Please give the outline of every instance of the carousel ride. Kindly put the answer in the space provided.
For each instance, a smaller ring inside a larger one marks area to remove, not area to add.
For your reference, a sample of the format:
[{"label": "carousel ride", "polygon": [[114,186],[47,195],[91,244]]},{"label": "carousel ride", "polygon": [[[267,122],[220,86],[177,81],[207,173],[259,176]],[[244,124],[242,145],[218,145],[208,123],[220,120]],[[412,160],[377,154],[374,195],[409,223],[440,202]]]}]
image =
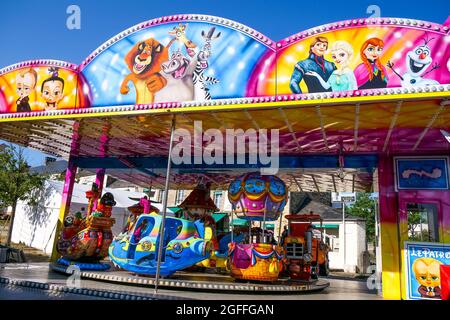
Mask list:
[{"label": "carousel ride", "polygon": [[[195,267],[206,268],[213,268],[217,271],[222,271],[227,269],[228,255],[228,246],[231,241],[231,232],[223,230],[219,230],[215,220],[211,215],[219,210],[210,196],[210,188],[209,184],[199,183],[195,188],[178,207],[182,209],[182,213],[185,218],[192,221],[200,221],[204,223],[207,231],[205,237],[211,244],[210,256],[196,264],[191,270],[196,270]],[[239,235],[235,241],[243,240],[244,235]]]},{"label": "carousel ride", "polygon": [[72,215],[68,215],[64,220],[64,226],[57,242],[57,250],[62,256],[58,261],[59,264],[68,265],[76,265],[83,270],[108,270],[111,265],[99,262],[108,256],[108,249],[112,241],[113,235],[111,229],[115,222],[115,219],[111,218],[112,213],[112,209],[116,204],[114,197],[111,193],[106,193],[99,199],[100,193],[95,182],[90,190],[85,193],[88,200],[88,207],[86,217],[83,217],[80,211]]},{"label": "carousel ride", "polygon": [[[288,197],[286,186],[282,180],[274,176],[264,176],[257,173],[248,173],[237,178],[230,183],[228,190],[228,198],[232,205],[231,226],[234,216],[249,221],[249,228],[219,228],[211,214],[219,210],[210,196],[209,185],[200,183],[179,206],[182,210],[180,217],[164,217],[146,196],[139,199],[137,203],[128,207],[129,217],[121,233],[113,238],[111,230],[115,220],[111,218],[112,208],[115,204],[112,194],[106,192],[99,200],[100,194],[96,185],[86,193],[89,202],[86,218],[77,214],[66,217],[65,226],[58,242],[58,250],[63,256],[53,268],[56,272],[70,273],[63,267],[75,264],[85,270],[93,270],[95,273],[85,273],[83,277],[128,283],[142,276],[155,276],[158,271],[158,261],[160,259],[159,275],[171,281],[164,281],[164,286],[168,288],[184,287],[196,290],[211,290],[226,288],[233,291],[253,290],[270,292],[321,290],[329,286],[327,281],[303,278],[303,282],[289,280],[297,278],[288,265],[296,261],[286,260],[286,240],[284,247],[275,239],[273,231],[264,229],[266,221],[273,221],[280,218]],[[197,273],[208,269],[215,272],[209,272],[209,280],[202,279],[206,273]],[[100,261],[108,256],[115,268],[110,268],[111,264]],[[162,240],[161,258],[158,259],[158,248]],[[200,277],[194,286],[190,282],[198,276]],[[108,274],[100,276],[99,272],[104,272],[109,269]],[[282,278],[283,267],[287,268]],[[160,231],[164,224],[164,233]],[[259,222],[259,227],[252,225]],[[154,280],[145,280],[149,283]]]},{"label": "carousel ride", "polygon": [[229,199],[232,205],[233,213],[243,219],[262,222],[262,228],[253,228],[248,238],[248,243],[240,243],[233,241],[229,244],[229,251],[231,275],[234,279],[246,280],[267,281],[271,282],[277,280],[282,267],[283,248],[275,243],[273,235],[264,229],[266,221],[272,221],[277,220],[280,216],[287,202],[288,196],[287,188],[282,180],[275,176],[267,175],[261,175],[258,173],[249,173],[241,176],[232,181],[229,187],[228,194]]},{"label": "carousel ride", "polygon": [[190,221],[182,218],[166,217],[163,237],[161,238],[162,217],[157,208],[151,205],[151,201],[145,197],[140,199],[138,203],[128,208],[131,213],[123,232],[114,238],[109,249],[109,257],[115,266],[138,274],[149,275],[155,275],[157,271],[158,251],[160,241],[163,241],[163,248],[161,257],[160,274],[168,277],[177,271],[188,267],[209,257],[210,253],[210,230],[200,221]]},{"label": "carousel ride", "polygon": [[169,276],[173,274],[177,271],[188,267],[209,257],[209,249],[210,243],[207,239],[204,225],[199,221],[194,222],[179,218],[166,217],[163,240],[160,235],[162,220],[162,216],[155,213],[141,214],[137,220],[134,226],[129,232],[114,239],[109,249],[109,255],[112,262],[117,266],[121,268],[138,274],[151,275],[155,275],[157,271],[158,249],[160,241],[163,241],[163,249],[161,258],[160,273],[163,276]]}]

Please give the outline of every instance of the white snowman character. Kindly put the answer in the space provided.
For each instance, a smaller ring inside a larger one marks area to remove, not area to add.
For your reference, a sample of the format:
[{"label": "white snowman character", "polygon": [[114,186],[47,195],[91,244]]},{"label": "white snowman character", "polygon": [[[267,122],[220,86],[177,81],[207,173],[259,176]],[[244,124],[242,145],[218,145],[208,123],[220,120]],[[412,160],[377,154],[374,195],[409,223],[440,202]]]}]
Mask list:
[{"label": "white snowman character", "polygon": [[433,38],[431,39],[424,39],[424,44],[416,47],[412,50],[408,52],[405,58],[405,64],[408,71],[401,76],[394,68],[394,64],[388,60],[387,66],[401,79],[401,86],[404,87],[424,86],[433,85],[438,85],[439,83],[437,80],[423,78],[428,74],[441,66],[435,63],[430,70],[426,71],[432,63],[431,50],[428,44]]}]

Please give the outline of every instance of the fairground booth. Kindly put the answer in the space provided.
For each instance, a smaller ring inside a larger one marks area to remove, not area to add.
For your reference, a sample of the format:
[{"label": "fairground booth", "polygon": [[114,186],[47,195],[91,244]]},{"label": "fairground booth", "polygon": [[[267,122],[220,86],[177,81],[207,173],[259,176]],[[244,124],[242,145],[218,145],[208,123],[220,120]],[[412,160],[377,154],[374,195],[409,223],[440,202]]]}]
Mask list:
[{"label": "fairground booth", "polygon": [[[241,205],[257,209],[259,205],[251,196],[241,202],[242,191],[250,194],[262,185],[267,195],[263,218],[249,215],[250,208],[240,210],[258,222],[278,219],[266,206],[281,209],[286,203],[284,191],[337,192],[379,192],[378,238],[381,252],[380,266],[383,297],[389,299],[432,299],[440,296],[445,265],[450,265],[450,197],[449,174],[450,130],[450,21],[443,24],[403,18],[366,18],[334,22],[300,32],[276,42],[247,26],[221,17],[188,14],[163,17],[140,23],[114,36],[98,47],[80,64],[45,59],[20,62],[0,70],[0,139],[68,159],[68,163],[57,234],[68,225],[65,219],[69,209],[77,168],[97,170],[97,185],[88,196],[95,200],[89,210],[94,213],[89,223],[97,227],[97,239],[109,239],[109,255],[115,265],[139,274],[142,269],[135,264],[130,268],[130,260],[150,261],[142,252],[158,252],[156,275],[168,276],[172,273],[159,264],[170,261],[188,267],[183,262],[208,251],[206,244],[195,244],[201,239],[207,239],[207,218],[200,223],[166,218],[167,198],[162,214],[136,218],[143,231],[147,224],[159,224],[163,234],[165,228],[187,234],[196,228],[198,232],[189,242],[168,247],[160,241],[143,243],[135,233],[121,246],[108,230],[112,222],[104,219],[115,202],[102,192],[103,175],[107,174],[146,188],[168,189],[195,189],[202,182],[202,190],[229,189],[229,197],[237,213]],[[289,253],[268,248],[267,234],[263,232],[259,247],[254,246],[250,254],[252,266],[262,259],[273,259],[266,267],[273,275],[258,274],[262,280],[271,282],[279,260]],[[235,233],[229,246],[233,278],[252,280],[233,259],[238,258]],[[55,239],[53,261],[65,255],[76,260],[78,256]],[[421,238],[413,237],[410,228],[410,215],[420,217]],[[139,210],[149,214],[150,204],[141,198]],[[108,256],[108,247],[92,249],[101,257]],[[213,208],[203,199],[203,212]],[[254,189],[240,190],[252,180]],[[187,250],[191,246],[190,255],[182,256]]]}]

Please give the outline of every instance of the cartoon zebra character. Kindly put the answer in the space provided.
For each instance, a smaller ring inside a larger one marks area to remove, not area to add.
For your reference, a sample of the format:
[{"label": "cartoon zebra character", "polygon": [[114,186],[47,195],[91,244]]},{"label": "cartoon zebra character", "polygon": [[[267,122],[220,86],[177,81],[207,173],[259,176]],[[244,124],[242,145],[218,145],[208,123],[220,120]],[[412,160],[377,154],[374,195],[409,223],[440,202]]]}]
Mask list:
[{"label": "cartoon zebra character", "polygon": [[210,76],[205,76],[204,71],[208,66],[208,60],[211,55],[211,44],[212,40],[220,37],[221,31],[214,36],[215,28],[216,27],[212,27],[206,35],[202,29],[202,36],[205,40],[205,44],[197,56],[197,60],[196,67],[193,74],[194,96],[196,101],[211,100],[211,95],[207,86],[207,84],[214,84],[219,83],[219,80],[214,77]]}]

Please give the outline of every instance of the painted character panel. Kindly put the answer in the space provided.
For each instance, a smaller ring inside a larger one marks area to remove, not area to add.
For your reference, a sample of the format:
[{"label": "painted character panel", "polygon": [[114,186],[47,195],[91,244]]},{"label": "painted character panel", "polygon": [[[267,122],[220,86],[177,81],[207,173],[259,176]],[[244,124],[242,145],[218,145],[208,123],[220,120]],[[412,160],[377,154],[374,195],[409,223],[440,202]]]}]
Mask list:
[{"label": "painted character panel", "polygon": [[16,101],[16,106],[17,104],[16,111],[19,112],[30,112],[31,110],[29,102],[29,96],[35,89],[37,81],[37,74],[35,70],[31,68],[26,68],[17,74],[16,79],[17,95],[18,93],[19,97]]},{"label": "painted character panel", "polygon": [[445,243],[405,242],[405,246],[404,250],[405,254],[404,260],[405,264],[406,290],[406,299],[415,299],[434,300],[442,298],[442,292],[441,265],[450,265],[450,245]]},{"label": "painted character panel", "polygon": [[[86,91],[93,96],[93,107],[117,105],[144,104],[160,102],[205,101],[203,100],[249,97],[275,94],[275,78],[267,76],[275,62],[275,45],[270,46],[256,33],[242,27],[230,27],[223,24],[203,21],[180,20],[176,22],[153,24],[116,37],[83,64],[80,68],[84,77],[88,79]],[[155,46],[157,42],[161,47]]]},{"label": "painted character panel", "polygon": [[382,39],[374,37],[369,39],[364,42],[360,50],[360,56],[362,63],[357,66],[355,70],[355,73],[357,81],[358,89],[367,89],[386,88],[388,83],[386,68],[382,65],[381,58],[384,47],[384,43]]},{"label": "painted character panel", "polygon": [[435,38],[427,39],[429,38],[423,38],[424,44],[418,45],[407,53],[405,57],[405,66],[407,71],[401,76],[394,68],[394,63],[388,61],[388,67],[394,72],[396,76],[400,78],[402,87],[409,87],[429,85],[436,85],[440,83],[436,80],[425,78],[428,74],[441,67],[436,63],[432,64],[433,60],[431,56],[432,50],[428,44]]},{"label": "painted character panel", "polygon": [[128,74],[122,81],[120,89],[120,93],[125,95],[129,93],[128,82],[132,82],[135,88],[136,94],[136,103],[153,102],[155,93],[163,88],[167,82],[164,77],[160,74],[162,62],[168,60],[168,50],[164,46],[154,39],[150,38],[135,45],[128,53],[125,58],[126,63],[131,73]]},{"label": "painted character panel", "polygon": [[316,37],[310,45],[309,54],[307,58],[298,62],[295,66],[291,76],[290,87],[293,93],[303,93],[299,85],[302,80],[304,81],[310,93],[315,92],[324,92],[329,91],[330,87],[327,88],[318,80],[321,79],[326,82],[336,68],[335,63],[325,60],[324,55],[328,48],[328,39],[325,37]]},{"label": "painted character panel", "polygon": [[76,71],[58,65],[67,64],[62,62],[55,62],[51,65],[40,63],[33,64],[28,62],[25,67],[12,68],[12,70],[0,75],[0,98],[0,113],[23,113],[39,111],[46,111],[84,107],[89,107],[91,97],[89,93],[85,93],[83,89],[85,82],[84,78],[80,77]]},{"label": "painted character panel", "polygon": [[277,80],[276,88],[277,94],[308,93],[334,91],[332,92],[405,87],[409,88],[413,87],[445,84],[450,82],[450,69],[441,66],[449,65],[450,53],[448,49],[449,37],[444,26],[436,26],[431,29],[423,26],[428,24],[421,22],[415,22],[408,25],[381,24],[376,21],[353,20],[339,23],[328,24],[315,29],[323,32],[315,32],[312,36],[310,31],[298,34],[281,41],[277,45],[277,67],[269,73],[268,78],[275,76]]}]

